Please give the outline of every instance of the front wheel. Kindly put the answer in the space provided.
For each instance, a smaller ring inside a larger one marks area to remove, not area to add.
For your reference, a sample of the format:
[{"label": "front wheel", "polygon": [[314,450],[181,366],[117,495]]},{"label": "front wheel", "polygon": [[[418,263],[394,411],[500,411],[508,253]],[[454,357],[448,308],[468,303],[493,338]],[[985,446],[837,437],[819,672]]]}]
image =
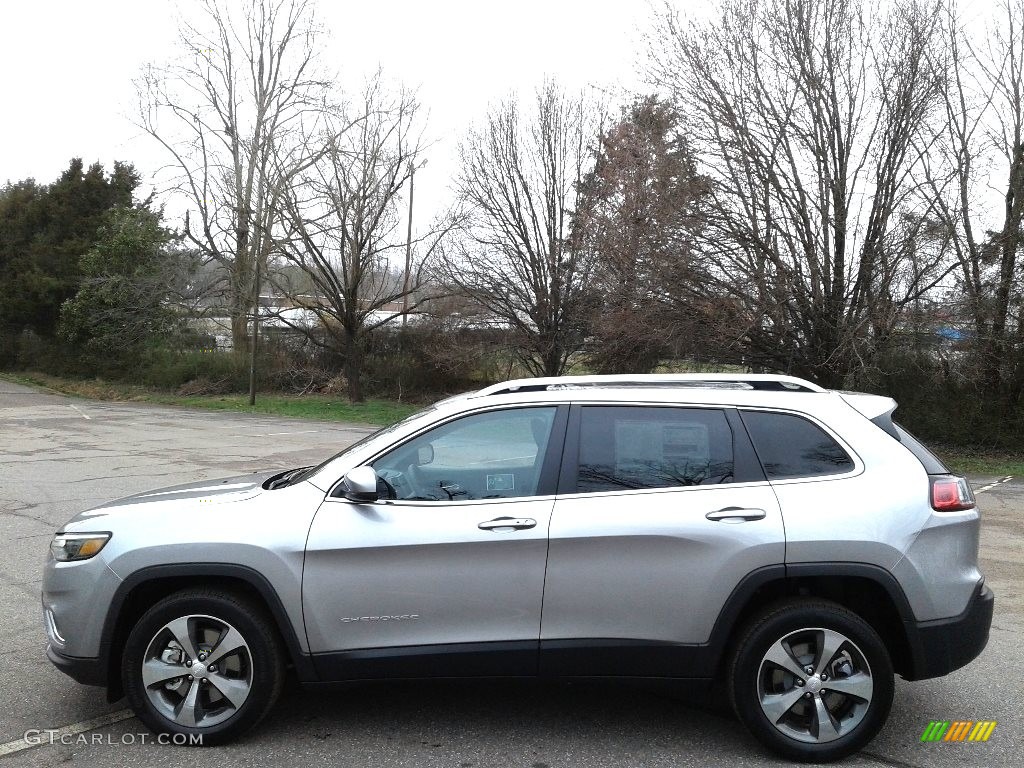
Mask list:
[{"label": "front wheel", "polygon": [[825,762],[841,759],[861,749],[876,735],[886,721],[893,699],[894,681],[891,659],[880,636],[862,618],[837,604],[821,600],[793,600],[775,606],[751,621],[737,646],[731,664],[729,689],[737,716],[763,744],[790,759],[805,762]]},{"label": "front wheel", "polygon": [[122,664],[122,675],[126,697],[138,717],[155,733],[168,735],[172,743],[211,745],[229,741],[257,723],[268,712],[279,695],[284,677],[283,657],[275,629],[258,605],[231,593],[191,589],[171,595],[155,605],[134,626],[127,639]]}]

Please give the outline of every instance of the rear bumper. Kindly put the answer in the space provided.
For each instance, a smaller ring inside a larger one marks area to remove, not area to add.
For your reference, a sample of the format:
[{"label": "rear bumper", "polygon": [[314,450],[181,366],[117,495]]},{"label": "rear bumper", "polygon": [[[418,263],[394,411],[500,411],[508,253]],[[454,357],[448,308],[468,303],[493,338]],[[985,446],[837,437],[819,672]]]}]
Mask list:
[{"label": "rear bumper", "polygon": [[86,658],[65,656],[53,649],[52,645],[48,645],[46,653],[49,660],[62,672],[81,684],[93,686],[107,686],[107,669],[100,658]]},{"label": "rear bumper", "polygon": [[957,617],[916,623],[907,627],[907,635],[910,642],[913,661],[911,673],[904,676],[911,681],[939,677],[964,666],[979,656],[987,644],[994,608],[994,593],[982,582],[977,587],[965,611]]}]

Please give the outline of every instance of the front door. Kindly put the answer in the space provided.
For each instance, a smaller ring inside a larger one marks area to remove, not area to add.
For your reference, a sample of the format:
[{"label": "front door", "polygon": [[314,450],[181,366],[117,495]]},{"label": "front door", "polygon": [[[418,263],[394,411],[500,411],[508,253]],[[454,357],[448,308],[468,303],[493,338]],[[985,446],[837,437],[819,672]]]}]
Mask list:
[{"label": "front door", "polygon": [[328,678],[494,674],[530,674],[535,673],[549,526],[567,407],[537,406],[482,411],[445,422],[407,440],[370,462],[381,479],[382,498],[376,503],[360,504],[329,495],[318,512],[309,533],[303,581],[303,600],[309,643],[321,675]]}]

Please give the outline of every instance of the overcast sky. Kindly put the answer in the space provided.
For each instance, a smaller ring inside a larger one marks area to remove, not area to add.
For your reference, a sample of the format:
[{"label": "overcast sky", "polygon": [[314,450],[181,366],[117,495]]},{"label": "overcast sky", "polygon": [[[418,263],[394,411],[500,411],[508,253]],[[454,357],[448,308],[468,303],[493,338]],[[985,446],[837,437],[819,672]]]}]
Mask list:
[{"label": "overcast sky", "polygon": [[[434,139],[427,168],[417,174],[417,224],[424,224],[448,199],[447,189],[456,168],[455,147],[470,123],[483,117],[488,105],[516,90],[527,93],[550,75],[570,89],[596,88],[614,108],[626,90],[642,89],[643,34],[661,0],[324,0],[315,1],[318,16],[330,35],[323,57],[324,66],[341,74],[343,82],[355,87],[379,66],[392,78],[420,88],[421,101],[430,113],[428,135]],[[133,162],[147,181],[166,158],[150,137],[141,134],[129,121],[136,101],[132,81],[146,62],[163,62],[174,54],[177,15],[189,15],[196,0],[0,0],[0,182],[32,177],[43,183],[54,180],[74,155],[110,167],[115,158]],[[996,0],[975,0],[964,9],[967,22],[991,16]],[[701,15],[709,9],[709,0],[674,0],[687,13]]]},{"label": "overcast sky", "polygon": [[[551,74],[569,88],[629,89],[638,86],[637,64],[650,11],[648,0],[378,0],[372,1],[322,0],[316,4],[318,16],[331,34],[323,62],[353,84],[380,65],[390,77],[420,87],[421,102],[430,110],[429,133],[439,142],[429,154],[430,165],[417,176],[417,199],[428,209],[443,196],[454,169],[455,144],[470,122],[483,116],[489,102],[500,100],[514,88],[527,92]],[[132,80],[146,62],[164,60],[174,52],[176,13],[189,14],[192,0],[33,0],[4,3],[0,7],[0,182],[32,177],[41,182],[52,181],[75,155],[110,166],[114,159],[131,161],[148,178],[164,159],[158,147],[129,122],[135,98]],[[684,4],[703,4],[703,0],[683,0]]]}]

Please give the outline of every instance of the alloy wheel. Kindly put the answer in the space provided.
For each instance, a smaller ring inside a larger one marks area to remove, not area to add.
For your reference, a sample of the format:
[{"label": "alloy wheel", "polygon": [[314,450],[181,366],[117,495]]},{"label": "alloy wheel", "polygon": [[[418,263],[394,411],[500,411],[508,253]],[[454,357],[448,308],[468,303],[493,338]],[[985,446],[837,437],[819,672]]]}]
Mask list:
[{"label": "alloy wheel", "polygon": [[874,682],[869,664],[860,648],[846,636],[834,630],[821,628],[805,628],[789,633],[772,644],[764,655],[757,674],[757,693],[762,712],[771,724],[784,735],[804,743],[827,743],[840,738],[856,729],[867,713],[874,693]]},{"label": "alloy wheel", "polygon": [[224,722],[236,714],[248,698],[251,691],[253,663],[250,648],[241,634],[227,622],[209,615],[185,615],[168,622],[152,638],[143,657],[141,668],[141,676],[145,692],[151,704],[161,715],[179,725],[190,728],[208,728]]}]

